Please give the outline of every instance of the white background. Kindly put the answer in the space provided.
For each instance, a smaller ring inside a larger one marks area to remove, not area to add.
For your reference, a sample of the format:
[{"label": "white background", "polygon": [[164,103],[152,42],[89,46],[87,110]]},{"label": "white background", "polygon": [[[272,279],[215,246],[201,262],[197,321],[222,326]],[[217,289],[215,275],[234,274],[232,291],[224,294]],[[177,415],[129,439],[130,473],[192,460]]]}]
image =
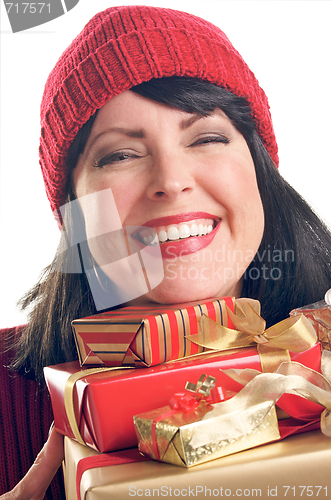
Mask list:
[{"label": "white background", "polygon": [[16,34],[12,34],[3,2],[1,2],[1,214],[0,327],[12,326],[24,322],[26,318],[16,309],[16,302],[37,280],[42,269],[51,262],[57,246],[59,231],[54,221],[44,190],[38,163],[39,119],[39,106],[44,84],[48,75],[61,53],[95,13],[110,6],[137,3],[173,8],[201,16],[219,26],[225,32],[256,75],[269,98],[279,148],[281,173],[307,200],[327,223],[331,227],[330,198],[331,103],[330,38],[331,1],[302,1],[176,0],[123,2],[110,0],[80,0],[77,6],[66,14],[44,25]]}]

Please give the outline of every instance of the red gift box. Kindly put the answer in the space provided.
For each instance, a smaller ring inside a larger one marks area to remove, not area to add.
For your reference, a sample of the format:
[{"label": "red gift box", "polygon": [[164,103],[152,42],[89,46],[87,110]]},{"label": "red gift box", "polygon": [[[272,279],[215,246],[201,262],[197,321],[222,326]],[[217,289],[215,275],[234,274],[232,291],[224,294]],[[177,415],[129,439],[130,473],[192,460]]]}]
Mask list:
[{"label": "red gift box", "polygon": [[126,366],[153,366],[168,361],[185,357],[209,350],[193,343],[186,338],[197,333],[199,319],[204,314],[221,325],[233,328],[233,324],[228,316],[226,305],[233,313],[235,299],[228,297],[224,298],[212,298],[204,303],[198,302],[163,306],[157,305],[138,307],[130,306],[117,310],[75,320],[72,323],[77,348],[81,365]]},{"label": "red gift box", "polygon": [[[55,427],[59,432],[86,444],[96,450],[103,452],[118,450],[136,446],[137,442],[132,416],[167,405],[174,393],[183,390],[187,381],[195,382],[203,372],[216,378],[217,387],[222,387],[225,397],[230,397],[241,389],[241,385],[229,378],[219,370],[252,368],[261,371],[260,359],[255,346],[223,352],[210,352],[144,369],[112,369],[89,375],[90,370],[81,370],[78,361],[44,368],[45,379],[51,396],[54,415]],[[298,423],[286,418],[286,426],[294,425],[298,428],[319,419],[323,407],[308,401],[299,401],[300,397],[293,395],[284,395],[277,404],[290,416],[300,402],[300,409],[294,414],[302,420]],[[319,343],[303,353],[290,353],[291,359],[299,362],[310,368],[320,372],[321,368],[321,349]],[[73,414],[67,413],[73,400]],[[74,378],[80,378],[75,384],[71,383]]]}]

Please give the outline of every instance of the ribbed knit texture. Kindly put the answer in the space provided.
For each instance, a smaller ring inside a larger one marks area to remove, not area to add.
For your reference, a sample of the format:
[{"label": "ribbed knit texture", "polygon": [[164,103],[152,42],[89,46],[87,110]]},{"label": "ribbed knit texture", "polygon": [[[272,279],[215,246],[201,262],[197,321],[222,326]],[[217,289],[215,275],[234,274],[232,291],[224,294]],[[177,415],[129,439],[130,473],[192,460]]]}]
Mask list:
[{"label": "ribbed knit texture", "polygon": [[[28,380],[16,373],[10,372],[7,367],[13,354],[13,350],[7,352],[8,346],[12,345],[13,336],[18,335],[21,329],[0,330],[0,495],[12,489],[28,471],[47,439],[50,425],[53,420],[52,410],[49,396],[46,386],[40,387],[36,382]],[[65,496],[63,481],[62,470],[60,469],[47,491],[45,499],[50,500],[64,500]]]},{"label": "ribbed knit texture", "polygon": [[91,115],[112,97],[135,85],[154,78],[177,76],[193,77],[211,82],[247,99],[250,104],[258,132],[274,162],[278,166],[277,146],[272,124],[267,98],[254,75],[222,31],[207,21],[192,15],[169,9],[140,6],[111,7],[93,17],[60,58],[47,80],[41,106],[41,120],[40,161],[47,194],[53,211],[64,203],[66,176],[65,166],[68,149],[78,131]]}]

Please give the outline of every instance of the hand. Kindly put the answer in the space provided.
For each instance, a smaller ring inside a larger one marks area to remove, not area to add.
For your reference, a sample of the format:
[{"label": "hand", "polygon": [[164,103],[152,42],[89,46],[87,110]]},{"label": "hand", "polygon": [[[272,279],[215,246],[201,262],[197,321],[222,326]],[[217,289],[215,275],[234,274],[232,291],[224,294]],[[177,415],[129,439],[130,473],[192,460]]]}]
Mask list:
[{"label": "hand", "polygon": [[61,464],[64,458],[64,436],[60,434],[53,428],[44,446],[38,455],[34,463],[22,480],[16,485],[14,489],[0,497],[0,500],[42,500],[48,487]]}]

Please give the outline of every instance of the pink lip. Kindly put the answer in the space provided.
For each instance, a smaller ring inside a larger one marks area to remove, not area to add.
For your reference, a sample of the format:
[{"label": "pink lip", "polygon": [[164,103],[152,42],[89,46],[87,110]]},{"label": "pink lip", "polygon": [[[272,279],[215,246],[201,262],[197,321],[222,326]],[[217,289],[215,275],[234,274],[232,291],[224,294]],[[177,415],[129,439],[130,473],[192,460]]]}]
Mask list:
[{"label": "pink lip", "polygon": [[173,224],[177,224],[193,220],[206,218],[207,219],[219,220],[220,218],[205,212],[190,212],[188,213],[184,213],[176,215],[153,219],[146,222],[142,226],[152,227],[152,228],[160,226],[165,226]]},{"label": "pink lip", "polygon": [[[173,224],[177,224],[198,219],[212,219],[218,222],[215,228],[208,234],[203,236],[199,236],[163,243],[160,245],[161,253],[163,259],[168,259],[189,254],[194,253],[206,247],[212,242],[220,227],[221,223],[221,219],[218,217],[205,212],[190,212],[176,215],[153,219],[148,221],[142,225],[148,227],[152,228],[160,226],[165,226]],[[144,246],[138,240],[137,242],[138,246]]]}]

